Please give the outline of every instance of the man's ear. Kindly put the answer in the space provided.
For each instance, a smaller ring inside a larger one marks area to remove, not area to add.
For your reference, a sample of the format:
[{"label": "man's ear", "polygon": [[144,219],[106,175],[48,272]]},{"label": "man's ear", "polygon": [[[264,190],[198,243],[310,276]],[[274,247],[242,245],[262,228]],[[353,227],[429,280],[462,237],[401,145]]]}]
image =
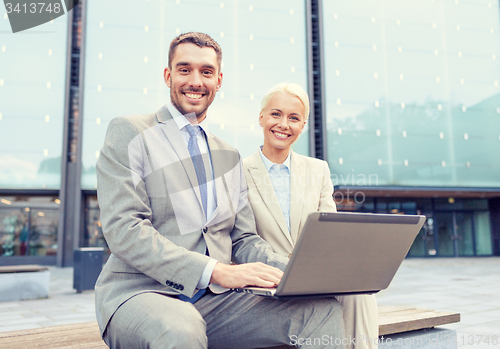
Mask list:
[{"label": "man's ear", "polygon": [[164,79],[168,88],[172,87],[171,86],[170,81],[170,76],[171,72],[169,68],[170,67],[166,67],[164,71]]},{"label": "man's ear", "polygon": [[220,90],[222,83],[223,76],[222,72],[221,72],[218,77],[217,86],[216,91],[218,92]]}]

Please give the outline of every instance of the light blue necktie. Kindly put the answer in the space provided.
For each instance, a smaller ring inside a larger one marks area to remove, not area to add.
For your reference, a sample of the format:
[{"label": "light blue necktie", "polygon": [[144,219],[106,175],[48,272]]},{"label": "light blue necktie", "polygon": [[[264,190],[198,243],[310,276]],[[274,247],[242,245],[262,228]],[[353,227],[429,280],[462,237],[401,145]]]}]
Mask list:
[{"label": "light blue necktie", "polygon": [[[198,181],[200,192],[203,208],[205,215],[207,214],[207,183],[206,174],[202,157],[201,152],[198,145],[197,138],[197,132],[201,132],[200,126],[187,125],[186,129],[190,136],[188,144],[188,150],[190,154],[196,173]],[[189,302],[194,304],[205,293],[206,289],[201,289],[191,298],[184,295],[178,295],[178,298],[183,301]]]},{"label": "light blue necktie", "polygon": [[202,204],[205,215],[207,215],[207,181],[205,169],[201,152],[198,145],[197,138],[197,133],[202,131],[199,126],[187,125],[186,129],[190,136],[188,144],[188,150],[190,154],[196,173],[198,181]]}]

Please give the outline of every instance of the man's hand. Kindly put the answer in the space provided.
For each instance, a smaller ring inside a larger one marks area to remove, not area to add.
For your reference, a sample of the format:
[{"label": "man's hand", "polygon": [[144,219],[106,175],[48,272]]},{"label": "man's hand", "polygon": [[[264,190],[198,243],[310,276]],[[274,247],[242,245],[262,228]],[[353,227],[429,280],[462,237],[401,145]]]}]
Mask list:
[{"label": "man's hand", "polygon": [[228,265],[221,263],[217,263],[213,271],[210,282],[214,283],[226,288],[239,288],[247,286],[272,287],[278,285],[284,273],[279,269],[260,262],[248,263],[237,265]]}]

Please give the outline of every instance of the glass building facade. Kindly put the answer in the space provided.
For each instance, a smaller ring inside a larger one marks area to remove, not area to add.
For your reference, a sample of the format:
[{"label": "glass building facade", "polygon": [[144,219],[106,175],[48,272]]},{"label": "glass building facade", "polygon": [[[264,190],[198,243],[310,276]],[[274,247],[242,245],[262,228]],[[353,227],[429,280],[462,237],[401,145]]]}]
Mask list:
[{"label": "glass building facade", "polygon": [[65,99],[66,63],[66,48],[68,24],[63,18],[59,18],[40,27],[18,35],[11,33],[10,24],[5,11],[0,10],[0,145],[0,188],[43,188],[59,189],[61,180],[61,170],[62,136]]},{"label": "glass building facade", "polygon": [[23,256],[34,256],[51,257],[50,262],[55,262],[55,258],[57,251],[57,237],[59,206],[57,196],[52,197],[44,196],[39,197],[31,196],[14,197],[2,196],[1,203],[4,205],[0,211],[0,239],[2,242],[0,246],[2,257]]},{"label": "glass building facade", "polygon": [[[163,73],[168,61],[168,47],[173,38],[182,33],[190,31],[206,32],[220,44],[223,52],[222,66],[223,76],[222,87],[210,108],[207,120],[210,131],[236,147],[244,157],[249,156],[262,142],[262,131],[258,124],[261,99],[272,86],[283,81],[292,81],[307,87],[307,67],[305,2],[301,0],[257,1],[152,1],[148,2],[126,1],[131,11],[126,15],[113,9],[123,6],[123,1],[107,1],[105,5],[95,1],[89,1],[87,12],[87,30],[85,64],[83,147],[82,188],[95,189],[95,164],[109,121],[119,115],[154,112],[160,109],[169,98],[169,91],[164,80]],[[304,136],[295,146],[297,151],[308,155],[308,137],[305,131]]]},{"label": "glass building facade", "polygon": [[[6,12],[0,9],[0,196],[0,264],[25,263],[27,256],[38,262],[56,263],[56,253],[72,253],[63,241],[67,233],[76,236],[74,246],[106,246],[100,224],[96,188],[95,165],[109,121],[119,115],[155,112],[170,98],[163,76],[170,40],[186,31],[205,31],[221,45],[223,82],[207,118],[209,130],[236,147],[245,158],[264,142],[258,121],[261,100],[269,88],[282,81],[294,82],[313,92],[310,103],[325,105],[324,114],[315,110],[312,118],[324,122],[310,124],[294,147],[298,153],[316,157],[313,141],[323,131],[326,151],[323,155],[330,165],[338,210],[402,214],[422,213],[429,217],[408,255],[419,257],[500,255],[500,1],[480,0],[376,1],[318,0],[237,1],[193,0],[107,1],[81,0],[82,16],[70,21],[67,15],[21,33],[11,34]],[[70,148],[82,170],[66,171],[64,147],[69,133],[80,140]],[[71,183],[81,194],[81,206],[61,205],[60,193]],[[81,224],[72,232],[58,230],[60,219],[74,215],[81,217]],[[79,76],[77,98],[69,98],[75,76]],[[81,55],[75,56],[75,29],[81,41]],[[320,62],[321,70],[311,70],[311,61]],[[66,117],[70,108],[80,124]],[[320,54],[311,54],[315,46]],[[316,42],[313,33],[320,33]]]},{"label": "glass building facade", "polygon": [[62,17],[52,21],[41,27],[19,34],[12,34],[10,24],[6,13],[3,8],[0,12],[0,265],[5,264],[5,258],[20,257],[41,257],[50,264],[55,263],[57,248],[57,231],[59,208],[58,190],[61,184],[61,165],[65,94],[68,21]]},{"label": "glass building facade", "polygon": [[324,1],[325,62],[327,110],[328,159],[332,172],[339,175],[339,184],[353,176],[357,179],[370,178],[373,182],[361,185],[442,186],[493,187],[499,186],[500,162],[500,71],[497,56],[500,60],[500,28],[498,2],[478,1],[425,1],[369,0],[360,2]]},{"label": "glass building facade", "polygon": [[[336,186],[356,185],[369,186],[499,187],[500,175],[500,71],[497,59],[500,54],[500,27],[498,2],[478,1],[413,1],[382,0],[357,2],[339,1],[325,1],[323,9],[328,153],[328,160]],[[364,205],[363,210],[381,213],[422,213],[429,217],[414,245],[409,255],[422,256],[429,255],[452,256],[491,255],[493,250],[487,200],[456,200],[452,197],[438,200],[376,199]]]}]

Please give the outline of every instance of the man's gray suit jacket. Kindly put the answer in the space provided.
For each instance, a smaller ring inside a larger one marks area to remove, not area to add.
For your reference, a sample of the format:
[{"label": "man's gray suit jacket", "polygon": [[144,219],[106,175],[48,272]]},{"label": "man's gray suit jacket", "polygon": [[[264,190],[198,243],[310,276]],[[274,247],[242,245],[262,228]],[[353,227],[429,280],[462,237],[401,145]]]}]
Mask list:
[{"label": "man's gray suit jacket", "polygon": [[[212,216],[206,219],[202,209],[196,173],[182,134],[167,108],[164,107],[155,113],[114,118],[110,123],[97,164],[97,189],[103,233],[112,253],[95,286],[96,312],[102,336],[109,321],[119,306],[135,295],[146,292],[154,292],[174,296],[182,294],[191,298],[197,291],[196,287],[209,260],[206,254],[222,263],[262,262],[284,270],[287,259],[272,252],[271,247],[257,235],[253,213],[247,199],[247,189],[239,153],[231,146],[211,134],[207,134],[210,158],[204,158],[207,167],[211,159],[215,184],[217,208]],[[218,285],[211,284],[210,289],[216,293],[227,291]]]}]

